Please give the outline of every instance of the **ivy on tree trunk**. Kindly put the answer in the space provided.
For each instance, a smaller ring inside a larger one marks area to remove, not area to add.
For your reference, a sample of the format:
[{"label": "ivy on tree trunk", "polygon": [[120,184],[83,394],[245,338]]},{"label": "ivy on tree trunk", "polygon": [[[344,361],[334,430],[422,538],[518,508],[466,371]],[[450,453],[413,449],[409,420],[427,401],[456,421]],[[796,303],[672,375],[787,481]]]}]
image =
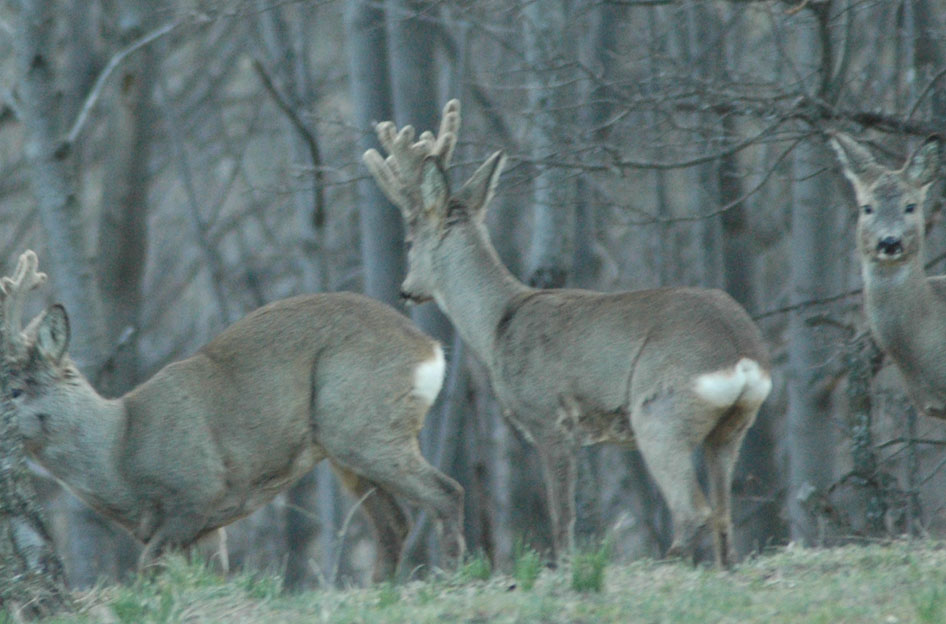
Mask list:
[{"label": "ivy on tree trunk", "polygon": [[28,471],[21,435],[15,421],[15,412],[7,394],[8,365],[0,356],[0,611],[27,620],[48,616],[72,608],[71,600],[65,589],[63,566],[53,547],[43,514],[36,501],[37,496]]}]

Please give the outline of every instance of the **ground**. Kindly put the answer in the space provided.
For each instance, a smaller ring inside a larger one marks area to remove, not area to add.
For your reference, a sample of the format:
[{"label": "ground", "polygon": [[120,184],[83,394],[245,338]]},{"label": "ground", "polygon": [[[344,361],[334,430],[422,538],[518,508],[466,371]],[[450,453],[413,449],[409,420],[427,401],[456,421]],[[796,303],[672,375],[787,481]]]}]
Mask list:
[{"label": "ground", "polygon": [[[473,560],[457,573],[437,575],[427,579],[359,588],[322,590],[284,595],[278,575],[245,575],[225,580],[201,565],[170,557],[157,576],[125,586],[104,586],[79,595],[80,613],[46,621],[59,623],[224,623],[228,624],[335,623],[540,623],[754,623],[946,623],[946,543],[916,540],[824,549],[782,548],[745,560],[730,571],[650,560],[622,563],[586,556],[583,564],[551,570],[525,562],[511,572],[491,572],[484,560]],[[577,578],[574,569],[590,562],[603,577]],[[537,573],[533,587],[528,581]]]}]

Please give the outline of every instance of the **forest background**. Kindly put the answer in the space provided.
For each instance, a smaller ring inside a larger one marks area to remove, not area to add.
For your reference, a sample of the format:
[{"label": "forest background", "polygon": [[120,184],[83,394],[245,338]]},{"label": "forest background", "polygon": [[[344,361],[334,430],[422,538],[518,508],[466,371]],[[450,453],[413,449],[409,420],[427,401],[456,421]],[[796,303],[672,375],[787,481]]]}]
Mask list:
[{"label": "forest background", "polygon": [[[72,357],[103,394],[120,395],[169,362],[192,353],[230,323],[264,303],[303,292],[356,290],[401,307],[396,295],[405,269],[401,217],[370,181],[359,155],[374,144],[373,123],[385,119],[434,130],[446,99],[461,98],[464,116],[453,176],[459,182],[496,148],[511,157],[487,221],[499,254],[515,273],[531,285],[616,290],[683,284],[723,288],[744,305],[759,324],[773,353],[775,386],[744,446],[734,486],[737,550],[743,555],[792,540],[814,546],[895,535],[943,536],[946,531],[946,424],[915,415],[894,372],[865,334],[853,234],[853,198],[825,144],[825,131],[839,128],[871,142],[893,165],[946,122],[946,3],[942,0],[484,0],[174,0],[7,0],[0,7],[0,260],[6,275],[23,249],[34,248],[50,277],[49,300],[65,303],[73,323]],[[536,454],[502,419],[482,369],[432,303],[407,312],[448,347],[448,379],[422,434],[423,454],[466,488],[466,543],[503,566],[521,539],[544,551],[550,542]],[[374,541],[326,466],[321,466],[273,503],[227,530],[232,567],[283,570],[290,588],[367,577]],[[656,556],[669,544],[669,518],[637,452],[604,445],[582,450],[577,533],[585,540],[609,537],[619,557]],[[71,585],[127,575],[139,551],[133,540],[88,509],[39,470],[36,478]],[[943,184],[936,184],[927,207],[929,272],[944,272]],[[439,561],[431,523],[416,510],[406,569]]]}]

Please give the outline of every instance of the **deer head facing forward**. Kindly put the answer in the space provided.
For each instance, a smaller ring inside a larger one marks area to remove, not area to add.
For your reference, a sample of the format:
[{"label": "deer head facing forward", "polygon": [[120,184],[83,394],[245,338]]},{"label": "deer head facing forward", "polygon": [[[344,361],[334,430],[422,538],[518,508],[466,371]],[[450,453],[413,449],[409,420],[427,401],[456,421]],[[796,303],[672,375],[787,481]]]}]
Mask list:
[{"label": "deer head facing forward", "polygon": [[844,175],[852,185],[858,206],[856,242],[864,286],[864,312],[873,337],[901,372],[906,389],[918,410],[930,416],[946,418],[946,369],[943,365],[943,355],[946,351],[946,282],[942,276],[928,277],[925,272],[924,259],[925,220],[923,207],[931,184],[936,178],[939,165],[940,140],[934,136],[927,140],[897,169],[891,169],[878,163],[868,148],[851,137],[838,133],[831,137],[830,143],[837,154]]},{"label": "deer head facing forward", "polygon": [[899,170],[893,170],[880,166],[866,147],[844,134],[835,134],[830,141],[841,163],[843,173],[852,185],[857,200],[858,212],[856,241],[859,255],[864,262],[878,266],[895,267],[915,259],[921,260],[925,230],[923,207],[929,187],[935,178],[938,166],[939,140],[933,136],[920,146]]}]

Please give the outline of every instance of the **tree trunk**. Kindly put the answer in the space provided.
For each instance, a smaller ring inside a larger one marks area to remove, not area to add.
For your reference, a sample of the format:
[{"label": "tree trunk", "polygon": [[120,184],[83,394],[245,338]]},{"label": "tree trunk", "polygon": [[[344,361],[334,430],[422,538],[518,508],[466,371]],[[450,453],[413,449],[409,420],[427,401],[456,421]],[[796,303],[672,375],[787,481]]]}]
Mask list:
[{"label": "tree trunk", "polygon": [[[419,132],[426,130],[436,131],[440,121],[441,104],[437,87],[436,48],[437,32],[424,11],[425,7],[430,8],[430,3],[424,0],[386,0],[386,11],[388,58],[390,66],[390,81],[395,123],[400,127],[410,124]],[[412,319],[427,333],[445,344],[450,344],[453,330],[449,321],[433,303],[411,309]],[[403,240],[397,240],[396,245],[403,249]]]},{"label": "tree trunk", "polygon": [[[789,323],[788,436],[790,470],[788,507],[791,537],[811,546],[820,541],[818,519],[814,512],[818,499],[834,479],[835,427],[831,423],[830,395],[826,381],[830,372],[826,366],[831,360],[835,347],[822,335],[823,328],[810,326],[803,308],[792,312]],[[831,257],[838,231],[836,213],[830,209],[830,197],[820,165],[829,157],[820,146],[805,142],[796,149],[794,161],[795,185],[792,209],[791,289],[790,296],[793,304],[827,297],[834,293],[837,284],[836,267],[825,259]]]},{"label": "tree trunk", "polygon": [[[69,354],[90,379],[96,379],[105,362],[104,332],[92,257],[88,252],[83,211],[78,199],[74,146],[63,142],[63,117],[54,74],[55,31],[53,4],[38,0],[21,0],[15,3],[17,20],[13,29],[18,86],[22,104],[21,109],[31,186],[36,199],[49,252],[49,265],[58,296],[68,309],[73,330]],[[71,579],[78,587],[94,583],[95,569],[86,563],[94,561],[98,546],[85,530],[76,531],[77,524],[70,523]],[[73,501],[73,510],[79,505]]]},{"label": "tree trunk", "polygon": [[[312,169],[311,184],[293,192],[293,203],[299,239],[292,252],[299,254],[302,276],[301,292],[317,292],[326,290],[328,280],[323,226],[326,218],[320,169],[322,165],[319,145],[313,128],[299,126],[305,122],[300,112],[315,100],[311,72],[307,62],[305,22],[300,15],[285,14],[301,7],[271,7],[261,0],[260,25],[268,67],[275,71],[280,84],[271,86],[278,104],[286,114],[286,131],[292,155],[293,169]],[[292,486],[286,494],[286,586],[295,591],[315,583],[310,563],[316,543],[321,543],[324,561],[333,561],[335,556],[335,529],[341,522],[338,500],[339,486],[327,464],[323,463]]]},{"label": "tree trunk", "polygon": [[[824,328],[812,326],[803,307],[791,313],[789,324],[788,415],[789,487],[788,509],[791,538],[808,545],[817,544],[825,539],[823,521],[817,511],[827,488],[835,479],[834,452],[836,447],[835,430],[831,420],[830,386],[826,382],[831,372],[828,368],[835,350],[831,340],[826,340],[823,334]],[[825,148],[811,140],[800,143],[793,155],[794,181],[791,222],[790,281],[790,304],[828,297],[838,289],[837,264],[827,260],[832,257],[839,232],[837,211],[833,210],[827,177],[822,173],[823,163],[830,160]],[[817,4],[818,11],[807,11],[795,16],[799,22],[795,35],[795,60],[804,76],[813,76],[813,89],[822,91],[830,79],[830,52],[822,49],[820,29],[827,28],[827,8]]]},{"label": "tree trunk", "polygon": [[70,343],[70,356],[94,378],[104,360],[103,331],[95,278],[84,229],[85,219],[78,198],[75,165],[71,145],[64,143],[55,81],[53,52],[55,45],[53,6],[41,0],[21,0],[12,4],[18,9],[14,32],[18,88],[22,104],[20,108],[26,137],[26,152],[30,163],[29,177],[47,239],[50,256],[49,266],[58,294],[69,311],[73,331]]},{"label": "tree trunk", "polygon": [[[108,344],[113,346],[108,373],[102,380],[102,391],[115,397],[131,389],[139,380],[137,339],[130,339],[119,345],[129,330],[137,330],[140,324],[138,316],[142,298],[141,285],[148,248],[147,226],[150,155],[154,128],[159,122],[152,100],[156,64],[152,50],[147,47],[127,59],[115,77],[115,103],[110,116],[110,148],[106,158],[108,184],[104,185],[98,249],[99,280],[106,323]],[[118,33],[116,50],[123,48],[144,34],[151,23],[145,4],[138,0],[124,0],[119,6],[117,21]]]},{"label": "tree trunk", "polygon": [[62,563],[54,551],[44,515],[36,500],[36,493],[26,461],[21,437],[15,419],[15,411],[9,400],[6,384],[9,377],[4,358],[0,358],[0,617],[5,613],[16,620],[20,618],[29,620],[47,617],[72,608],[71,600],[65,589],[65,580]]},{"label": "tree trunk", "polygon": [[[142,299],[141,286],[148,248],[147,225],[150,151],[153,139],[153,128],[158,123],[152,99],[156,63],[151,47],[146,47],[125,60],[114,78],[115,86],[108,129],[110,150],[106,156],[107,183],[103,189],[98,249],[98,279],[110,356],[95,382],[105,396],[119,396],[130,390],[140,381],[137,333]],[[78,500],[69,499],[72,543],[88,545],[82,549],[72,548],[73,571],[77,584],[87,586],[103,575],[116,580],[133,568],[138,548],[133,539],[104,520]],[[117,5],[114,27],[115,37],[112,48],[119,51],[144,35],[152,23],[147,6],[139,0],[125,0]]]},{"label": "tree trunk", "polygon": [[4,332],[6,310],[0,306],[0,620],[5,614],[15,620],[41,618],[72,607],[65,589],[63,567],[54,550],[43,513],[36,501],[37,496],[27,464],[22,439],[16,418],[16,410],[9,397],[8,381],[11,373],[9,367],[14,347],[13,338]]},{"label": "tree trunk", "polygon": [[[355,124],[360,134],[356,145],[358,162],[363,152],[369,148],[378,146],[374,131],[374,123],[392,118],[391,89],[389,81],[385,21],[384,11],[370,0],[353,0],[346,5],[345,22],[350,74],[350,85]],[[362,255],[364,271],[364,293],[390,304],[400,307],[399,292],[404,273],[403,228],[398,209],[389,203],[373,180],[366,174],[358,183]]]},{"label": "tree trunk", "polygon": [[[614,95],[607,86],[614,80],[614,62],[619,46],[619,27],[626,18],[626,10],[621,7],[602,4],[595,7],[591,16],[590,32],[585,47],[593,71],[600,75],[600,81],[592,87],[586,97],[588,104],[582,108],[581,123],[583,132],[595,146],[605,144],[610,134],[610,126],[606,125],[614,109]],[[589,180],[589,176],[580,176],[575,183],[575,252],[573,262],[573,282],[580,287],[592,288],[600,263],[595,251],[598,244],[598,212],[599,194]]]},{"label": "tree trunk", "polygon": [[560,132],[560,108],[564,100],[564,88],[557,85],[562,77],[560,71],[553,69],[563,56],[567,58],[572,49],[566,36],[567,4],[566,0],[556,0],[547,3],[529,2],[523,9],[523,38],[528,69],[533,78],[528,90],[529,107],[531,116],[530,149],[536,172],[533,182],[533,216],[532,237],[526,271],[528,284],[543,288],[563,287],[572,267],[575,222],[571,182],[551,165],[562,147]]},{"label": "tree trunk", "polygon": [[[944,49],[942,36],[944,29],[942,13],[928,0],[913,0],[915,28],[915,45],[914,60],[919,70],[918,80],[920,85],[924,85],[946,66],[946,53]],[[930,97],[930,115],[936,127],[941,127],[946,120],[946,87],[941,77],[935,81]]]}]

